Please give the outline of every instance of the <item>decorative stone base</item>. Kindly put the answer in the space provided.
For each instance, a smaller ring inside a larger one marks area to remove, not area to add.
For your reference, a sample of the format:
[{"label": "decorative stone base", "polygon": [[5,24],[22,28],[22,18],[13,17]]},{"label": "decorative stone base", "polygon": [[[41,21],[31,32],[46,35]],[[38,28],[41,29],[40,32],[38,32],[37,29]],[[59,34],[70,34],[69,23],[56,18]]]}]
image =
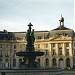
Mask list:
[{"label": "decorative stone base", "polygon": [[7,70],[3,69],[5,70],[0,70],[0,75],[61,75],[62,74],[62,70],[60,69],[24,69],[26,70],[22,69],[18,69],[12,70],[14,69],[9,70],[11,69]]}]

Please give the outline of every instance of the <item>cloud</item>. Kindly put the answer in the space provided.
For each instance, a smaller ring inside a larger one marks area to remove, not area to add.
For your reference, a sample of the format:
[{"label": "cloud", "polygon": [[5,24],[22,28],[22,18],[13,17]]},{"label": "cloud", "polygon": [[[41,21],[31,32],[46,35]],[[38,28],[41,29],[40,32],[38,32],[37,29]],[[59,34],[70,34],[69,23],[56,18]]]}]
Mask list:
[{"label": "cloud", "polygon": [[27,31],[24,29],[27,29],[27,26],[25,26],[26,22],[25,24],[21,22],[17,21],[19,22],[15,21],[11,21],[5,20],[0,20],[0,30],[2,30],[6,29],[8,31]]},{"label": "cloud", "polygon": [[[0,0],[0,30],[5,29],[3,28],[7,28],[10,32],[11,30],[14,31],[23,31],[25,30],[26,32],[27,28],[27,24],[30,22],[32,22],[34,25],[34,29],[39,30],[51,30],[53,27],[53,29],[59,25],[59,21],[58,21],[60,17],[61,13],[65,19],[65,26],[69,27],[73,29],[74,27],[73,28],[74,22],[74,4],[73,2],[75,1],[71,0]],[[1,26],[2,25],[4,26]]]}]

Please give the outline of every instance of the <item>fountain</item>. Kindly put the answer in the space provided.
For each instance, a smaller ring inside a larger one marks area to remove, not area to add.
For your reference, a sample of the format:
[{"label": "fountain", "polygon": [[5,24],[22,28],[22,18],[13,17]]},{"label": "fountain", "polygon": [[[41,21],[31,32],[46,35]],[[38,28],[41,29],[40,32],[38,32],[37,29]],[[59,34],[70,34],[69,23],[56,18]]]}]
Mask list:
[{"label": "fountain", "polygon": [[26,51],[18,52],[15,54],[18,56],[22,56],[23,57],[23,61],[21,65],[25,66],[23,67],[27,69],[27,68],[31,69],[29,68],[38,68],[37,64],[38,64],[35,60],[37,56],[43,56],[44,54],[44,52],[35,51],[34,44],[35,39],[34,34],[34,28],[32,31],[31,26],[33,26],[30,22],[28,26],[30,28],[27,30],[26,37],[27,44],[26,45]]}]

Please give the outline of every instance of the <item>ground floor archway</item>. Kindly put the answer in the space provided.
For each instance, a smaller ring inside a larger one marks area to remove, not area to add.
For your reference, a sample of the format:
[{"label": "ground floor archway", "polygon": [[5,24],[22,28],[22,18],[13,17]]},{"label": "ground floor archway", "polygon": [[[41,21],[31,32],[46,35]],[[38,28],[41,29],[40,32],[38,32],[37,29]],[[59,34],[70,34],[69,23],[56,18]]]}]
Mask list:
[{"label": "ground floor archway", "polygon": [[62,58],[60,58],[59,61],[59,68],[64,68],[64,62]]},{"label": "ground floor archway", "polygon": [[55,68],[57,67],[56,60],[54,57],[52,60],[52,67]]},{"label": "ground floor archway", "polygon": [[66,67],[69,68],[70,68],[70,59],[68,57],[66,60]]}]

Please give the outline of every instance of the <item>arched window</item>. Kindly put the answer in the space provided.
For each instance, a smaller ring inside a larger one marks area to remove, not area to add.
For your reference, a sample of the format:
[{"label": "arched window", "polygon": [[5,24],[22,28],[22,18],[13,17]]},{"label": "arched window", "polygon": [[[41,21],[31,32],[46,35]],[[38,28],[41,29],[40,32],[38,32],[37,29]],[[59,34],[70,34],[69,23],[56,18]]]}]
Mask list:
[{"label": "arched window", "polygon": [[68,57],[66,60],[66,67],[70,67],[70,59]]},{"label": "arched window", "polygon": [[56,59],[54,57],[52,60],[53,67],[54,67],[58,66],[56,64]]},{"label": "arched window", "polygon": [[49,67],[49,59],[47,57],[45,60],[45,66]]},{"label": "arched window", "polygon": [[14,57],[13,62],[13,67],[16,67],[16,59]]},{"label": "arched window", "polygon": [[8,68],[9,66],[9,59],[7,57],[5,60],[5,67]]},{"label": "arched window", "polygon": [[59,66],[60,68],[64,68],[64,65],[63,67],[64,63],[64,62],[62,58],[60,58],[59,61]]},{"label": "arched window", "polygon": [[22,59],[20,57],[19,62],[19,68],[21,68],[22,63]]},{"label": "arched window", "polygon": [[41,67],[40,64],[40,58],[38,58],[37,61],[38,65],[37,63],[37,67]]}]

